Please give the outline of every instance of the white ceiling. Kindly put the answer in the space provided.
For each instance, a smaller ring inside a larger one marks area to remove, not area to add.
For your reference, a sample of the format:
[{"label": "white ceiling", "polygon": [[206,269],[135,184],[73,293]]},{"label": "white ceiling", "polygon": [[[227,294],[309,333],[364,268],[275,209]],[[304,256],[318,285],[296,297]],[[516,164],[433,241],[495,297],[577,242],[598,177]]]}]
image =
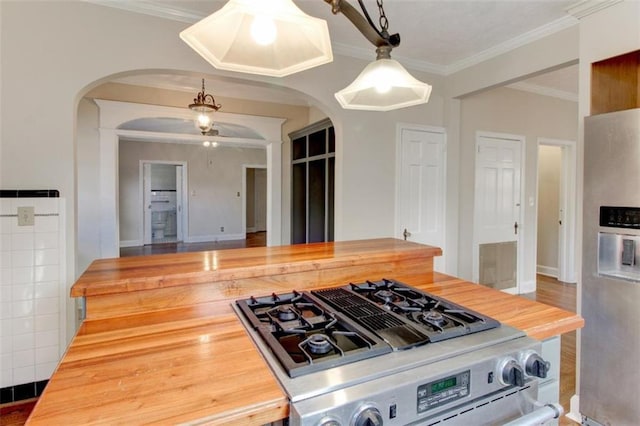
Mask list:
[{"label": "white ceiling", "polygon": [[[491,50],[504,49],[521,39],[568,26],[576,23],[577,19],[567,14],[566,9],[576,3],[576,0],[387,0],[384,7],[389,23],[389,33],[401,33],[402,44],[392,52],[395,59],[408,61],[417,68],[446,74],[468,65],[476,57],[481,60],[482,53],[489,54]],[[332,14],[330,5],[322,0],[295,0],[296,5],[308,14],[327,20],[334,48],[337,52],[362,56],[366,59],[375,59],[375,50],[344,16]],[[156,12],[170,14],[176,19],[193,22],[211,14],[223,6],[227,2],[222,0],[137,0],[137,5],[146,4],[148,11],[154,8]],[[378,11],[375,0],[363,0],[373,20],[377,23]],[[354,7],[359,8],[357,0],[348,0]],[[110,1],[110,6],[119,3]]]},{"label": "white ceiling", "polygon": [[[408,68],[446,75],[505,52],[535,39],[577,23],[577,19],[568,13],[567,9],[577,4],[575,0],[387,0],[384,4],[390,33],[400,32],[402,44],[393,50],[392,56]],[[331,14],[331,6],[323,0],[295,0],[296,4],[307,13],[327,20],[335,54],[340,54],[374,60],[374,48],[344,16]],[[221,0],[88,0],[95,3],[192,23],[216,11],[227,2]],[[263,85],[249,85],[227,79],[218,80],[207,77],[207,91],[220,96],[295,104],[308,104],[303,96],[277,88],[270,88]],[[577,101],[577,65],[510,85],[516,88]],[[195,77],[157,74],[124,78],[117,80],[124,83],[150,86],[196,93],[200,88],[200,79]],[[377,23],[378,11],[375,0],[363,0],[370,14]],[[349,0],[354,7],[359,8],[357,0]]]}]

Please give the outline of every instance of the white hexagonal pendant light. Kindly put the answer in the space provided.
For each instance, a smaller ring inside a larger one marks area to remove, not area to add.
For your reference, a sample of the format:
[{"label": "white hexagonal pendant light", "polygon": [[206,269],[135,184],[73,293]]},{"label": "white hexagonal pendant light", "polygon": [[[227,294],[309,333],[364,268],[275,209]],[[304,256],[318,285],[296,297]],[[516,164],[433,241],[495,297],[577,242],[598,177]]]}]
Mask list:
[{"label": "white hexagonal pendant light", "polygon": [[333,61],[328,29],[326,21],[306,15],[290,0],[230,0],[218,11],[181,32],[179,37],[216,68],[226,70],[271,76],[282,77]]}]

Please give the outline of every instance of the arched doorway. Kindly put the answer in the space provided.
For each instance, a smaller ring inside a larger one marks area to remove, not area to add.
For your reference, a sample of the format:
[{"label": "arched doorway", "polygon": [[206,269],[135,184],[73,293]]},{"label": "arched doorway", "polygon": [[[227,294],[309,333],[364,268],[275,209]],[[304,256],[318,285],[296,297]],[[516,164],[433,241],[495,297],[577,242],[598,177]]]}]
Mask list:
[{"label": "arched doorway", "polygon": [[[120,237],[118,198],[118,144],[122,137],[130,140],[171,142],[178,142],[190,144],[200,144],[209,137],[197,135],[128,129],[132,123],[142,119],[165,117],[186,120],[191,120],[191,113],[187,109],[113,101],[96,100],[99,110],[100,123],[99,130],[99,176],[100,228],[100,257],[119,257]],[[278,161],[282,142],[281,125],[284,120],[280,118],[260,117],[229,113],[218,113],[215,118],[222,123],[239,126],[253,131],[255,137],[232,137],[224,138],[223,143],[232,146],[244,146],[261,147],[267,150],[267,215],[268,245],[280,245],[281,215],[279,197],[281,184]]]}]

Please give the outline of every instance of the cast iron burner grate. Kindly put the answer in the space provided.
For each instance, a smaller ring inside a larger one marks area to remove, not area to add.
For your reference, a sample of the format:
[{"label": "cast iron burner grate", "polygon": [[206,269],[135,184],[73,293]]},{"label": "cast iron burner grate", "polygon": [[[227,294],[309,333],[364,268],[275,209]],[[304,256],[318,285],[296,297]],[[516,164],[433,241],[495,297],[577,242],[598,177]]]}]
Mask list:
[{"label": "cast iron burner grate", "polygon": [[[339,310],[368,329],[378,334],[394,347],[400,349],[427,342],[437,342],[497,327],[501,324],[495,320],[449,301],[419,290],[394,280],[384,279],[379,281],[368,281],[337,288],[321,290],[314,292],[331,306]],[[388,335],[387,330],[400,333],[400,336],[392,337]],[[392,320],[400,321],[401,327]]]},{"label": "cast iron burner grate", "polygon": [[429,342],[428,336],[415,329],[412,325],[408,323],[401,318],[370,302],[357,294],[348,291],[342,288],[315,290],[312,293],[318,296],[329,304],[340,310],[344,314],[369,330],[377,334],[381,337],[395,349],[405,349]]},{"label": "cast iron burner grate", "polygon": [[291,378],[391,352],[392,350],[381,338],[359,326],[352,324],[340,317],[327,306],[307,292],[301,293],[294,291],[292,293],[259,297],[253,297],[235,302],[257,332],[258,332],[287,372]]}]

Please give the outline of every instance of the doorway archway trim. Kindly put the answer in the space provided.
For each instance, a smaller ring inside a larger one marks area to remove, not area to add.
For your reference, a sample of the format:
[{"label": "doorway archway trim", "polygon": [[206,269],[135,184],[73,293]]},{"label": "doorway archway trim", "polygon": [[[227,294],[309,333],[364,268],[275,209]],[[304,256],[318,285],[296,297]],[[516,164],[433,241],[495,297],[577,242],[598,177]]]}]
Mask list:
[{"label": "doorway archway trim", "polygon": [[[99,107],[100,125],[99,129],[100,181],[100,254],[101,258],[119,257],[118,170],[118,144],[120,136],[131,134],[131,130],[117,129],[121,125],[134,119],[158,117],[191,118],[189,109],[103,100],[94,100]],[[282,140],[281,129],[285,119],[273,117],[262,117],[231,113],[219,114],[221,121],[242,125],[252,129],[265,138],[242,142],[237,140],[235,143],[248,146],[257,142],[266,148],[267,166],[267,246],[281,245],[281,162]],[[154,132],[137,132],[137,136],[143,140],[154,140],[159,135]],[[189,135],[199,140],[199,135]],[[183,134],[185,140],[190,138]]]},{"label": "doorway archway trim", "polygon": [[[106,128],[117,129],[123,124],[134,120],[146,118],[173,118],[193,120],[193,112],[187,108],[170,107],[166,106],[132,103],[128,102],[94,99],[100,110],[100,128]],[[248,127],[255,131],[265,140],[282,140],[281,127],[286,119],[282,118],[258,116],[217,111],[215,115],[215,121]],[[201,135],[190,135],[203,140]]]}]

